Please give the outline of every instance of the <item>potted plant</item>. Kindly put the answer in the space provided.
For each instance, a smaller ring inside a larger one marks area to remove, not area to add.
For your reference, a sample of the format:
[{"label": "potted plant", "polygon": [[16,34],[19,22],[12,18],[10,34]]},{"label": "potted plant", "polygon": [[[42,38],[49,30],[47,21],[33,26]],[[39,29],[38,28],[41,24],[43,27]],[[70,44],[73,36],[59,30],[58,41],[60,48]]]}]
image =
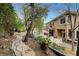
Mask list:
[{"label": "potted plant", "polygon": [[41,49],[45,51],[47,50],[48,46],[48,44],[49,46],[51,42],[49,38],[48,37],[46,38],[42,37],[44,36],[41,36],[37,37],[37,40],[40,45]]}]

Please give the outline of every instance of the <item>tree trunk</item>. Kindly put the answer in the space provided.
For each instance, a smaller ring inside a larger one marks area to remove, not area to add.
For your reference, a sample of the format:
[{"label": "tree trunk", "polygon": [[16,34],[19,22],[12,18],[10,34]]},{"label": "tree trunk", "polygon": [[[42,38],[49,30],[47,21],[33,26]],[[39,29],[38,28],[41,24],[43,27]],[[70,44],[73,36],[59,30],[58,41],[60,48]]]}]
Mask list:
[{"label": "tree trunk", "polygon": [[79,28],[78,26],[77,38],[78,38],[78,42],[77,47],[76,56],[79,56]]},{"label": "tree trunk", "polygon": [[14,34],[14,32],[10,32],[10,36],[13,36]]},{"label": "tree trunk", "polygon": [[76,56],[79,56],[79,38],[78,36],[78,40],[77,49]]},{"label": "tree trunk", "polygon": [[75,40],[74,34],[75,36],[75,32],[74,30],[71,34],[72,44],[72,51],[74,51],[74,38]]},{"label": "tree trunk", "polygon": [[24,42],[27,42],[31,31],[33,26],[34,20],[34,3],[30,3],[31,9],[31,22],[29,28],[28,26],[27,32],[25,37]]}]

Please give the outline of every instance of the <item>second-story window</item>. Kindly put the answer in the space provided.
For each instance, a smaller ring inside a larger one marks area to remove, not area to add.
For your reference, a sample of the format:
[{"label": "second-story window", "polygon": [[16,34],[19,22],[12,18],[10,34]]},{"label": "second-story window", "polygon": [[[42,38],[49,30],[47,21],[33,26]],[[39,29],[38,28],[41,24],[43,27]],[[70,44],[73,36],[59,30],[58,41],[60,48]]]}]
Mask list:
[{"label": "second-story window", "polygon": [[64,17],[60,19],[60,23],[63,24],[65,23],[65,17]]},{"label": "second-story window", "polygon": [[72,22],[71,21],[70,18],[72,17],[68,15],[68,23]]}]

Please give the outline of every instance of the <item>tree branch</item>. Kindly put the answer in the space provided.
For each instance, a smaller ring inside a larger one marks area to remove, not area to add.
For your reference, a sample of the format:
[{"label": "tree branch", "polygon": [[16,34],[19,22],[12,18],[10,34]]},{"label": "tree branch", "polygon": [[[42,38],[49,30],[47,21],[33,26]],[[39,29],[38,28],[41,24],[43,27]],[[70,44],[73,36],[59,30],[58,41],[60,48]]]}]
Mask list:
[{"label": "tree branch", "polygon": [[78,29],[79,25],[75,27],[72,31],[73,32],[77,27]]}]

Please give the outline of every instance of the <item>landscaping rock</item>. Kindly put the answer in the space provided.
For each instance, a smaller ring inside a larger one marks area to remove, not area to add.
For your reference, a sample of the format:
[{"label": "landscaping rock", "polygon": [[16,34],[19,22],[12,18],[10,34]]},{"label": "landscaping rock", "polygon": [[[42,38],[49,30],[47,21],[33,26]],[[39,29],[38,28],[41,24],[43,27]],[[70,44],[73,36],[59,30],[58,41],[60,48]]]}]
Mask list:
[{"label": "landscaping rock", "polygon": [[35,56],[35,52],[28,46],[23,43],[22,40],[22,36],[17,36],[16,40],[14,41],[12,45],[12,49],[14,50],[16,56]]}]

